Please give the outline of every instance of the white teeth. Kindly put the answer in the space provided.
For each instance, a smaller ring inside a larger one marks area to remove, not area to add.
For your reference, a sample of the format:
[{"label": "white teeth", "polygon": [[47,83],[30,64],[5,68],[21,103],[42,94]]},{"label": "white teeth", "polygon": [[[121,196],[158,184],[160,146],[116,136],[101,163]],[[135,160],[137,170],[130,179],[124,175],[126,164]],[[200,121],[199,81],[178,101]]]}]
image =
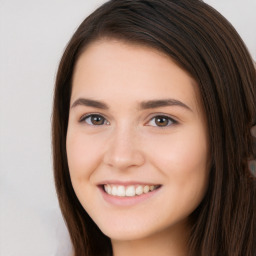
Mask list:
[{"label": "white teeth", "polygon": [[149,186],[147,185],[148,186],[144,186],[143,191],[144,193],[148,193],[149,191]]},{"label": "white teeth", "polygon": [[136,195],[141,195],[141,194],[150,192],[158,188],[158,186],[150,185],[144,185],[146,186],[141,185],[133,186],[131,185],[126,187],[122,185],[118,186],[119,185],[115,185],[105,184],[104,187],[105,192],[109,194],[114,196],[127,197],[132,197]]},{"label": "white teeth", "polygon": [[129,186],[126,188],[125,195],[128,196],[135,196],[135,187],[133,186]]},{"label": "white teeth", "polygon": [[106,191],[110,194],[111,194],[111,190],[112,190],[110,185],[107,185],[107,190]]},{"label": "white teeth", "polygon": [[113,186],[112,189],[112,195],[117,195],[118,191],[117,187],[115,186]]},{"label": "white teeth", "polygon": [[137,187],[136,190],[136,195],[141,195],[143,192],[143,187],[141,185]]},{"label": "white teeth", "polygon": [[118,196],[125,196],[126,194],[125,187],[123,186],[118,186],[117,193]]}]

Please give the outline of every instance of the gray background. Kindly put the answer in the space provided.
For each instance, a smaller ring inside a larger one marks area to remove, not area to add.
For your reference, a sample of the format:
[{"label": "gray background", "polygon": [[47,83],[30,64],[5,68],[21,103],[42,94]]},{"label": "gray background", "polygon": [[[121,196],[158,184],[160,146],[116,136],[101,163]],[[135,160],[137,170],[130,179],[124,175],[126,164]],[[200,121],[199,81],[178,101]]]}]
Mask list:
[{"label": "gray background", "polygon": [[[59,210],[55,192],[52,171],[50,129],[53,88],[58,62],[66,44],[77,27],[87,15],[104,1],[82,0],[0,0],[0,256],[71,256],[71,247],[68,234]],[[235,26],[247,45],[254,59],[256,59],[256,0],[206,0],[226,17]]]}]

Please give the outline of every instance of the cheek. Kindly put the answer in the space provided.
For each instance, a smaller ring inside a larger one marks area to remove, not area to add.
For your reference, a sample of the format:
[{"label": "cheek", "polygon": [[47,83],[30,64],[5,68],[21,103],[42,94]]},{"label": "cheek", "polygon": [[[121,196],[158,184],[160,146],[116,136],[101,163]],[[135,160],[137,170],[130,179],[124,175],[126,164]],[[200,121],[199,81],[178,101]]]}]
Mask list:
[{"label": "cheek", "polygon": [[66,145],[68,164],[70,172],[71,178],[76,178],[81,179],[85,177],[85,176],[89,176],[92,171],[99,163],[99,157],[100,151],[98,145],[88,138],[82,134],[77,131],[68,131],[67,136]]},{"label": "cheek", "polygon": [[78,199],[83,206],[85,210],[88,210],[88,207],[94,205],[95,198],[93,193],[91,193],[93,188],[90,181],[91,181],[92,174],[96,168],[100,165],[100,147],[99,143],[95,143],[95,140],[87,136],[82,132],[74,129],[70,129],[67,134],[66,145],[68,163],[71,181],[74,190]]},{"label": "cheek", "polygon": [[169,136],[162,139],[158,138],[154,143],[154,147],[148,145],[148,155],[151,155],[151,161],[163,174],[166,178],[166,182],[170,185],[171,194],[177,195],[178,200],[183,199],[185,203],[190,201],[196,204],[200,202],[205,193],[208,183],[208,175],[209,171],[208,160],[208,143],[205,135],[205,131],[196,127],[190,127],[190,129],[184,130],[181,132],[174,133]]},{"label": "cheek", "polygon": [[147,143],[145,147],[147,149],[148,155],[151,155],[154,162],[163,166],[170,166],[170,170],[183,170],[189,172],[199,168],[199,166],[206,167],[208,159],[208,145],[206,137],[205,132],[195,128],[193,129],[189,129],[178,131],[167,136],[149,137]]}]

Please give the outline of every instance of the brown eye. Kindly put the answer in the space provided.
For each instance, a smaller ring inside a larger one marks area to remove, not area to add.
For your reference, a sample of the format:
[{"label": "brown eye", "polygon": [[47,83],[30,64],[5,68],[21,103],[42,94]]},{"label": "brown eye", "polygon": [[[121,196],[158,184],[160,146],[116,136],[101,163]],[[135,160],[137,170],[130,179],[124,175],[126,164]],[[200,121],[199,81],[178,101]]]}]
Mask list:
[{"label": "brown eye", "polygon": [[166,127],[171,125],[177,122],[169,117],[165,116],[156,116],[150,120],[149,125],[159,127]]},{"label": "brown eye", "polygon": [[163,117],[157,117],[155,120],[156,125],[159,126],[167,126],[169,124],[169,120],[167,118]]},{"label": "brown eye", "polygon": [[85,121],[87,124],[95,126],[103,125],[107,123],[106,119],[103,116],[94,114],[93,115],[89,115],[82,119],[81,121]]}]

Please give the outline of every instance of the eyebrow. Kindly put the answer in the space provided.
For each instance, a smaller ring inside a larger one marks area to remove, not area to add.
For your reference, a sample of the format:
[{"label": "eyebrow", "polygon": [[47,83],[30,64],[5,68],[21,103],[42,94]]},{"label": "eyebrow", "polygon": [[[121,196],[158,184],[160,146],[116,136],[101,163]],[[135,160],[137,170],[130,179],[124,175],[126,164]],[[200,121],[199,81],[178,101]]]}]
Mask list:
[{"label": "eyebrow", "polygon": [[[154,100],[144,101],[139,104],[139,109],[145,110],[146,109],[151,109],[161,107],[174,106],[178,106],[186,109],[192,111],[190,107],[187,106],[187,105],[180,101],[175,99],[162,99],[158,100]],[[72,104],[71,108],[73,108],[77,106],[85,106],[94,107],[100,109],[108,110],[109,108],[107,104],[103,102],[95,100],[83,98],[79,98]]]},{"label": "eyebrow", "polygon": [[82,98],[77,99],[72,105],[71,108],[73,108],[80,105],[85,106],[93,107],[101,109],[109,109],[109,107],[104,103],[99,101],[88,99]]},{"label": "eyebrow", "polygon": [[187,105],[180,101],[175,99],[164,99],[160,100],[155,100],[145,101],[140,104],[140,108],[143,109],[148,109],[161,107],[172,106],[177,106],[185,108],[191,111],[192,111],[190,107],[187,106]]}]

